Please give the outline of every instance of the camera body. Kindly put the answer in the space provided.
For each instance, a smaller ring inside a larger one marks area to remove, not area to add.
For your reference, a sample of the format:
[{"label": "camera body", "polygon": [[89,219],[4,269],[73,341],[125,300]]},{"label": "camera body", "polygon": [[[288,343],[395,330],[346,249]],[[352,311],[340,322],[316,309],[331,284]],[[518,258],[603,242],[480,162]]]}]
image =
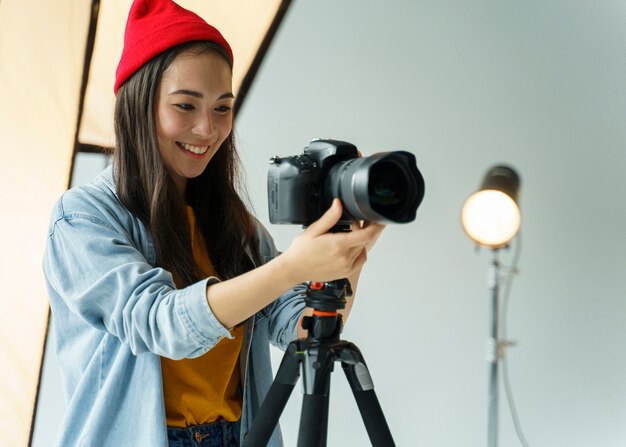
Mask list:
[{"label": "camera body", "polygon": [[353,220],[376,221],[386,223],[405,223],[414,220],[417,209],[424,196],[424,181],[416,165],[415,156],[408,152],[400,151],[375,154],[369,157],[360,157],[356,146],[348,142],[329,139],[318,139],[310,142],[302,154],[288,157],[271,157],[268,173],[268,200],[270,221],[275,224],[299,224],[307,226],[319,218],[331,205],[333,198],[341,198],[343,205],[343,215],[335,227],[337,231],[347,230]]},{"label": "camera body", "polygon": [[[275,224],[297,224],[308,225],[319,218],[331,205],[333,197],[324,193],[324,181],[330,169],[339,162],[358,158],[358,149],[352,144],[344,141],[319,139],[311,141],[300,155],[281,157],[275,156],[270,159],[270,167],[268,171],[268,196],[270,221]],[[345,213],[338,225],[351,224],[351,220]]]}]

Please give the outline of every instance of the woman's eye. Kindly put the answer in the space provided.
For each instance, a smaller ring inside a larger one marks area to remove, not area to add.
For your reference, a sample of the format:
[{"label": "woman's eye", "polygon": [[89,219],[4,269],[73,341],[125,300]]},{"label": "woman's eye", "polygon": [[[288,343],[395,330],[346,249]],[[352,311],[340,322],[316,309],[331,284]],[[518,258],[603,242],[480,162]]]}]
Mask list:
[{"label": "woman's eye", "polygon": [[178,104],[174,104],[175,107],[185,111],[194,109],[194,106],[193,106],[189,104],[182,103]]},{"label": "woman's eye", "polygon": [[225,106],[219,106],[215,108],[215,111],[219,113],[225,114],[231,111],[231,107],[229,106],[223,105]]}]

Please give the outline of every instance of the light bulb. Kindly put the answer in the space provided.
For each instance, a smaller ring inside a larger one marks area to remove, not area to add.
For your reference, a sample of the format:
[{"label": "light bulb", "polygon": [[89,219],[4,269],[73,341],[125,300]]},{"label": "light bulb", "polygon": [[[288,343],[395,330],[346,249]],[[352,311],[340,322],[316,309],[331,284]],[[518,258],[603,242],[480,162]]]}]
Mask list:
[{"label": "light bulb", "polygon": [[516,234],[520,225],[520,211],[515,201],[505,193],[495,190],[481,190],[469,197],[462,208],[462,222],[464,229],[470,238],[480,245],[495,249],[505,246]]}]

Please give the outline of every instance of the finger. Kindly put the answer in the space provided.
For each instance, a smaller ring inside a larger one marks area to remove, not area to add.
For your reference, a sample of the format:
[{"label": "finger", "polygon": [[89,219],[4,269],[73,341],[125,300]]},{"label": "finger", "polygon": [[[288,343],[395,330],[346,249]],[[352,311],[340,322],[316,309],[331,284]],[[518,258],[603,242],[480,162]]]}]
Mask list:
[{"label": "finger", "polygon": [[351,223],[351,230],[353,231],[357,231],[365,227],[366,221],[358,220],[353,220]]},{"label": "finger", "polygon": [[367,225],[366,228],[372,228],[374,232],[378,235],[386,228],[386,225],[383,224],[371,223]]},{"label": "finger", "polygon": [[372,224],[346,234],[346,245],[350,247],[355,247],[361,245],[363,246],[378,236],[384,227],[384,225],[378,224]]},{"label": "finger", "polygon": [[386,227],[386,225],[373,222],[366,222],[361,231],[368,229],[373,232],[374,236],[372,237],[377,238],[378,238],[382,232]]},{"label": "finger", "polygon": [[330,207],[318,220],[314,222],[308,227],[307,232],[308,233],[314,236],[323,234],[328,232],[338,222],[341,217],[342,213],[342,205],[340,199],[334,199]]},{"label": "finger", "polygon": [[372,226],[374,226],[382,228],[386,227],[386,224],[381,223],[374,221],[362,221],[362,227],[365,228]]}]

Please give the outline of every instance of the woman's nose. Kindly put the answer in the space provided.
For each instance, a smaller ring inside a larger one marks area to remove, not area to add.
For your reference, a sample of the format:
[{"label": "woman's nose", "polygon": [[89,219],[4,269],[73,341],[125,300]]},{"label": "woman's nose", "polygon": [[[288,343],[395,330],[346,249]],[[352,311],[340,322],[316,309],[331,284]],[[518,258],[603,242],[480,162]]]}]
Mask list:
[{"label": "woman's nose", "polygon": [[214,134],[215,130],[213,121],[211,118],[210,114],[200,116],[194,127],[193,132],[197,135],[203,138],[210,138]]}]

